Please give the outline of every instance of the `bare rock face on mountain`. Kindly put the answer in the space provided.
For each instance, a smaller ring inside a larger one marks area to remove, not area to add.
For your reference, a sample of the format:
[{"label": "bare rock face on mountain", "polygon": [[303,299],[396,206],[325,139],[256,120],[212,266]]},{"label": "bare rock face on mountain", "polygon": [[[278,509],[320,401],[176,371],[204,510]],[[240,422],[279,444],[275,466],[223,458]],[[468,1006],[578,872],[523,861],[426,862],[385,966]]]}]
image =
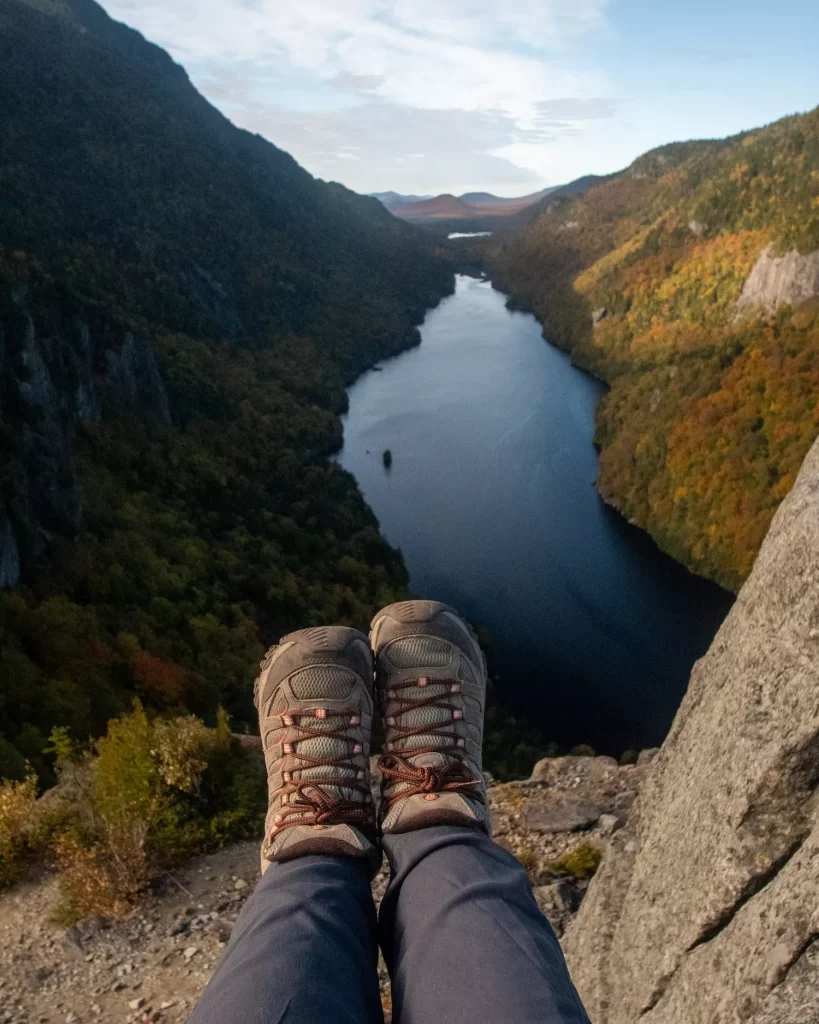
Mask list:
[{"label": "bare rock face on mountain", "polygon": [[737,312],[742,313],[754,308],[762,308],[772,311],[784,304],[796,306],[819,294],[819,251],[805,254],[793,250],[780,257],[774,256],[773,247],[769,245],[764,249],[746,281],[737,304]]},{"label": "bare rock face on mountain", "polygon": [[808,456],[794,489],[777,513],[754,570],[707,655],[695,667],[688,692],[665,745],[648,770],[628,825],[618,833],[564,942],[573,976],[595,1024],[730,1024],[802,1024],[819,1020],[819,573],[819,441]]}]

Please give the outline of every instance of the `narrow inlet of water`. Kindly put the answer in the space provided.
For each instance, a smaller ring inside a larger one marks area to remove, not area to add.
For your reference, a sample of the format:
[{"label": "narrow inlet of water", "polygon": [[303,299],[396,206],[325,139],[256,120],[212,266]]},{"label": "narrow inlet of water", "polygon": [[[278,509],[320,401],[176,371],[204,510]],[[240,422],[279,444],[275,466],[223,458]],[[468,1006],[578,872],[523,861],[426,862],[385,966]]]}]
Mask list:
[{"label": "narrow inlet of water", "polygon": [[[568,746],[584,742],[611,754],[662,742],[681,700],[694,661],[704,653],[732,603],[732,595],[690,573],[659,550],[648,537],[603,504],[593,487],[598,465],[593,445],[594,411],[604,386],[572,366],[566,355],[544,342],[535,317],[506,309],[505,296],[485,281],[459,276],[455,293],[429,313],[421,329],[422,344],[363,376],[350,390],[340,463],[356,477],[388,540],[402,551],[417,595],[442,600],[489,629],[495,642],[492,658],[502,700],[551,739]],[[392,466],[384,466],[383,451],[392,452]]]}]

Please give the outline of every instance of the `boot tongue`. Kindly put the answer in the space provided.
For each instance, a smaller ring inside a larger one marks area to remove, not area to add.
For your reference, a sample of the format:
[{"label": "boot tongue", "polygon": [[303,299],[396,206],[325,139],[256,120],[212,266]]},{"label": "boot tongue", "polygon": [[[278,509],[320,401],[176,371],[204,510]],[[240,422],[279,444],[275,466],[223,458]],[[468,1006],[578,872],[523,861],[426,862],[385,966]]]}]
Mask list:
[{"label": "boot tongue", "polygon": [[441,767],[446,765],[447,761],[442,753],[434,752],[425,753],[417,755],[411,758],[411,762],[415,768],[428,768]]}]

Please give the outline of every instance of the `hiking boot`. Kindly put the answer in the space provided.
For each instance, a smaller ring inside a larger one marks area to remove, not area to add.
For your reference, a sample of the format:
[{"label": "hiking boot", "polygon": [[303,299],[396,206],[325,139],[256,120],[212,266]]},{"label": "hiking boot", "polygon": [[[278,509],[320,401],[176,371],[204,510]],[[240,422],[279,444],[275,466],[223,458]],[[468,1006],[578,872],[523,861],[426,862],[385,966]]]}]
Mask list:
[{"label": "hiking boot", "polygon": [[375,841],[376,833],[369,764],[373,710],[373,661],[367,638],[355,629],[339,627],[305,629],[288,635],[268,651],[254,689],[268,778],[269,806],[262,852],[262,871],[273,861],[281,861],[308,854],[329,854],[368,858],[376,867],[382,858]]},{"label": "hiking boot", "polygon": [[370,640],[376,659],[376,689],[386,728],[384,751],[378,762],[382,775],[380,818],[383,833],[401,833],[418,828],[442,824],[474,825],[489,830],[481,755],[486,684],[485,660],[473,632],[451,607],[432,601],[410,601],[387,606],[373,619]]}]

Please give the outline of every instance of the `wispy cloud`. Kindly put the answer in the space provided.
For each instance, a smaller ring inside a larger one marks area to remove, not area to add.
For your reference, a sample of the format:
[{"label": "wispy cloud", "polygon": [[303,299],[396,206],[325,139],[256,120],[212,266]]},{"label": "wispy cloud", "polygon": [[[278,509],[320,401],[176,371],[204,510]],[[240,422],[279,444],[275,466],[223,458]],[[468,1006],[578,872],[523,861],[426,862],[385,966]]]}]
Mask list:
[{"label": "wispy cloud", "polygon": [[[586,120],[610,116],[612,105],[605,75],[576,57],[578,42],[604,30],[607,0],[393,0],[161,0],[104,0],[109,11],[166,47],[191,69],[197,85],[236,121],[268,136],[321,176],[340,177],[359,188],[395,187],[421,190],[489,184],[507,188],[540,184],[544,178],[541,166],[519,166],[508,152],[532,153],[561,133],[575,132]],[[289,77],[309,85],[310,102],[294,104],[281,95],[281,82]],[[438,171],[426,175],[425,160]]]}]

